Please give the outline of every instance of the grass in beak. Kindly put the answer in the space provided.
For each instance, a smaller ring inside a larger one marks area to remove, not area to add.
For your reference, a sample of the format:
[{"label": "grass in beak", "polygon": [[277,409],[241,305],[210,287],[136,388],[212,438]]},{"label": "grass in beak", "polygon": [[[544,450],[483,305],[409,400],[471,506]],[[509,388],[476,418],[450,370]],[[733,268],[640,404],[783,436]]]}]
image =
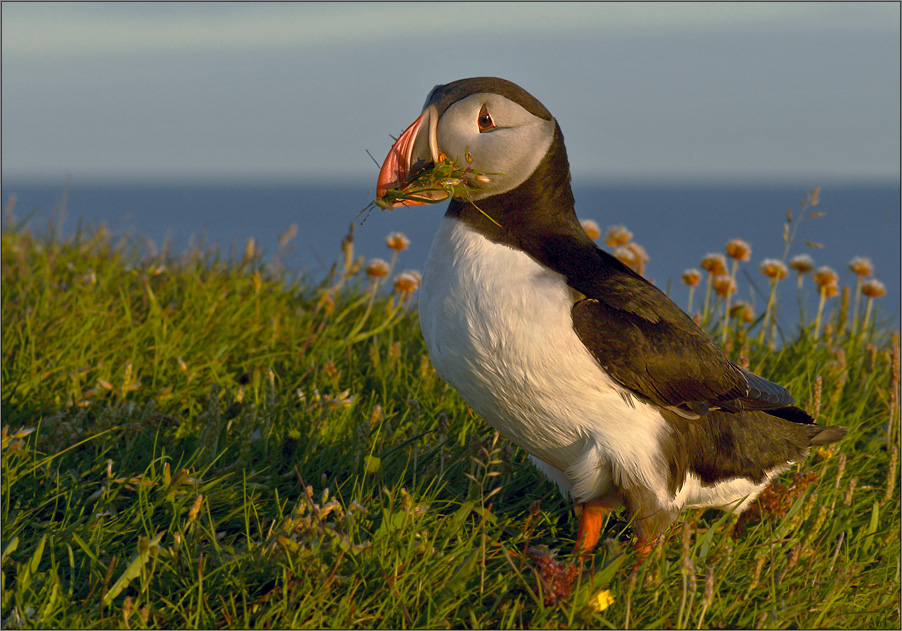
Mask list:
[{"label": "grass in beak", "polygon": [[[359,213],[367,213],[377,206],[382,209],[392,209],[395,205],[409,202],[413,204],[434,204],[446,201],[452,197],[460,197],[472,202],[470,196],[476,189],[470,181],[488,181],[488,176],[504,175],[499,173],[486,173],[471,168],[473,158],[467,150],[466,157],[467,167],[459,166],[456,160],[445,157],[437,163],[418,172],[415,178],[402,187],[388,190],[382,198],[375,199]],[[479,211],[500,228],[499,223],[477,207]]]}]

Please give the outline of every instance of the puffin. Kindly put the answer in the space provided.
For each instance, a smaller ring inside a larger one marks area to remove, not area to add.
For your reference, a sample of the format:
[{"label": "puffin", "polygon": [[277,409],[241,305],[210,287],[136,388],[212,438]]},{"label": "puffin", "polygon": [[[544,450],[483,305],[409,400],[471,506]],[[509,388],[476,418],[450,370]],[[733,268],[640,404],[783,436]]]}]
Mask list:
[{"label": "puffin", "polygon": [[[638,547],[647,551],[687,507],[713,507],[742,512],[777,475],[804,458],[811,447],[833,443],[846,435],[845,427],[817,425],[784,388],[737,365],[662,291],[598,246],[585,234],[575,212],[568,158],[560,125],[543,104],[520,86],[498,77],[475,77],[438,85],[430,92],[420,115],[393,144],[377,178],[377,200],[415,187],[418,176],[446,160],[467,166],[465,189],[455,188],[425,263],[418,300],[420,326],[435,370],[499,434],[526,451],[535,467],[574,501],[578,524],[573,553],[587,559],[596,547],[606,514],[624,507]],[[442,191],[428,190],[417,195],[389,197],[382,207],[415,206],[449,195]]]}]

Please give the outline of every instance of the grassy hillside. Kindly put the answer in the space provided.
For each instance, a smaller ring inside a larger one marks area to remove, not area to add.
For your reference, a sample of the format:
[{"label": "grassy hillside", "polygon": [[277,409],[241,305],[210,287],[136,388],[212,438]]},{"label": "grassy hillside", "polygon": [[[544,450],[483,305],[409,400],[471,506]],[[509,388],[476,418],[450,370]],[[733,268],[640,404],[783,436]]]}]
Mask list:
[{"label": "grassy hillside", "polygon": [[218,250],[149,254],[98,229],[62,242],[7,221],[2,238],[2,622],[4,628],[541,627],[896,627],[900,625],[899,339],[854,292],[828,301],[822,314],[776,345],[765,308],[738,314],[721,333],[725,301],[711,290],[699,319],[749,368],[787,386],[821,423],[849,427],[845,441],[814,453],[739,518],[715,511],[685,512],[664,543],[644,561],[635,558],[622,514],[608,520],[604,544],[582,574],[570,565],[575,523],[570,505],[528,465],[523,452],[500,439],[434,374],[419,332],[414,305],[416,277],[371,276],[347,239],[332,277],[316,283],[266,264],[250,242],[242,259],[224,260]]}]

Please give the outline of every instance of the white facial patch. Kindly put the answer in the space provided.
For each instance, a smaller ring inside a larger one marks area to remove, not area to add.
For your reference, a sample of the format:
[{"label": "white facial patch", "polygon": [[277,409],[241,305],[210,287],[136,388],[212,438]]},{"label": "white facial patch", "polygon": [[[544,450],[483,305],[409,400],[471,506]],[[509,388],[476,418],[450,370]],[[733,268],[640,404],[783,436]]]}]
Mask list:
[{"label": "white facial patch", "polygon": [[[487,174],[488,182],[474,181],[474,185],[480,192],[472,197],[478,199],[512,190],[524,182],[536,169],[550,148],[555,128],[555,121],[543,119],[532,114],[519,105],[500,95],[489,93],[477,93],[455,103],[446,110],[438,122],[436,138],[439,150],[458,162],[460,166],[466,165],[467,151],[473,160],[471,168]],[[478,119],[484,105],[490,116],[495,128],[480,133]]]}]

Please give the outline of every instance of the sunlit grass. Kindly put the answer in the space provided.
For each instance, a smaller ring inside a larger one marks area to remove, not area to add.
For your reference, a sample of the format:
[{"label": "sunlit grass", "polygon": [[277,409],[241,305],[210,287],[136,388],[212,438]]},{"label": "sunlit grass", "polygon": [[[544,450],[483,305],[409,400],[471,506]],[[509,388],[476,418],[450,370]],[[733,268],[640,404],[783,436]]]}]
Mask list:
[{"label": "sunlit grass", "polygon": [[[391,234],[379,260],[360,258],[349,234],[329,278],[312,283],[266,262],[254,244],[228,260],[215,248],[150,255],[98,228],[62,241],[7,222],[2,235],[2,594],[0,620],[5,628],[510,627],[899,627],[900,570],[898,456],[899,430],[899,336],[879,320],[880,289],[872,285],[862,300],[832,300],[815,286],[803,288],[824,297],[819,316],[780,341],[768,325],[791,283],[785,281],[769,303],[749,312],[713,289],[713,276],[731,276],[727,269],[709,269],[704,306],[693,314],[736,360],[788,387],[820,423],[848,426],[849,436],[788,472],[740,518],[715,511],[687,511],[662,544],[640,563],[627,543],[630,527],[617,515],[606,523],[605,540],[584,573],[572,570],[574,519],[568,503],[530,467],[523,452],[498,437],[432,371],[414,309],[419,274],[401,268],[407,239]],[[644,263],[628,229],[608,231],[636,266]],[[849,272],[857,296],[870,281]],[[819,261],[843,269],[825,246]]]}]

